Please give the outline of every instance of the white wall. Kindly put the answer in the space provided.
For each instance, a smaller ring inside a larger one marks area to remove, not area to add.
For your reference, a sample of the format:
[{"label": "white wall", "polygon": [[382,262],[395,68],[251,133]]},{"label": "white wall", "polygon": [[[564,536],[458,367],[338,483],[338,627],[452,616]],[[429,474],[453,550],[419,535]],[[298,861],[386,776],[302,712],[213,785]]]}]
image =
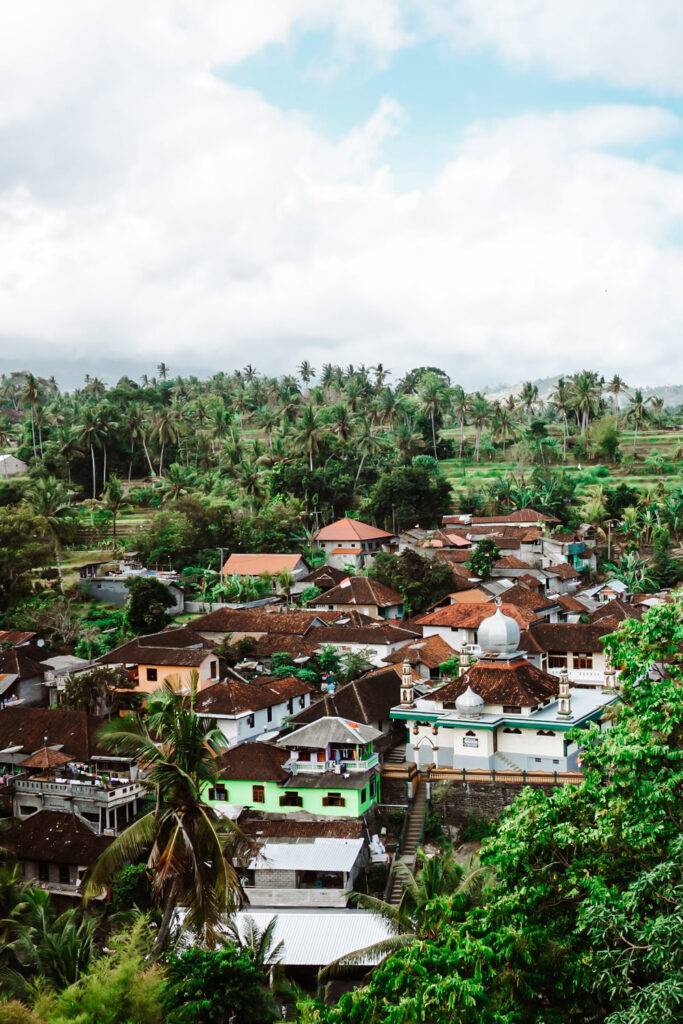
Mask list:
[{"label": "white wall", "polygon": [[250,724],[250,713],[246,712],[238,716],[222,717],[215,715],[204,715],[199,717],[215,718],[218,727],[231,748],[243,742],[256,739],[265,732],[273,731],[279,729],[282,725],[284,718],[290,714],[294,714],[310,705],[310,695],[306,694],[301,697],[293,697],[293,709],[290,713],[287,701],[272,706],[270,720],[267,707],[253,712],[253,725]]}]

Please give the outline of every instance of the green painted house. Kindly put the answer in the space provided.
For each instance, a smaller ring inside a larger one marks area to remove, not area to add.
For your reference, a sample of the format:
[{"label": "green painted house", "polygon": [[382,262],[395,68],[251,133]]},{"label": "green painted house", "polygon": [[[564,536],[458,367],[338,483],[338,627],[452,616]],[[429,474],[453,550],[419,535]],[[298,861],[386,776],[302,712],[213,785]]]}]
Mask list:
[{"label": "green painted house", "polygon": [[257,742],[242,744],[229,750],[218,758],[219,776],[216,784],[204,791],[203,798],[218,809],[244,807],[270,813],[305,811],[315,816],[359,817],[380,800],[379,760],[373,749],[374,740],[382,734],[366,724],[353,723],[341,718],[326,717],[302,727],[274,744]]}]

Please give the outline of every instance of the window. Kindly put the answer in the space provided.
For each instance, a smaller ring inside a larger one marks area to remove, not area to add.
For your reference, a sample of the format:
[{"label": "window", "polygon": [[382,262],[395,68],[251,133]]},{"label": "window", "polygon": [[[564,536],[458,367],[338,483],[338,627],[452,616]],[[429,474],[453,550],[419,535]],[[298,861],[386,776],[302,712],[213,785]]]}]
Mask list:
[{"label": "window", "polygon": [[503,732],[507,734],[520,734],[521,736],[521,729],[517,728],[513,728],[507,727],[503,729]]},{"label": "window", "polygon": [[[338,792],[331,792],[321,800],[324,807],[345,807],[346,803],[345,798]],[[366,797],[364,789],[361,795],[361,802],[365,802]]]},{"label": "window", "polygon": [[538,757],[535,757],[534,760],[536,763],[540,763],[542,762],[542,758]]},{"label": "window", "polygon": [[36,812],[37,808],[32,806],[24,805],[19,805],[20,816],[28,816]]},{"label": "window", "polygon": [[549,652],[548,657],[548,668],[567,668],[567,655],[563,652]]},{"label": "window", "polygon": [[294,791],[287,791],[284,795],[279,798],[279,806],[298,807],[303,807],[303,801],[300,795]]},{"label": "window", "polygon": [[293,714],[293,698],[290,698],[287,703],[287,709],[289,714]]},{"label": "window", "polygon": [[554,737],[555,736],[555,732],[551,730],[545,730],[541,729],[537,731],[537,735],[542,736],[550,737]]},{"label": "window", "polygon": [[573,669],[593,669],[593,657],[592,653],[573,653]]},{"label": "window", "polygon": [[210,662],[210,677],[214,679],[218,677],[218,663],[215,659]]},{"label": "window", "polygon": [[213,801],[228,801],[228,792],[227,787],[223,784],[216,784],[215,787],[211,787],[209,790],[209,799]]},{"label": "window", "polygon": [[265,803],[265,785],[257,784],[252,786],[252,802],[261,804]]},{"label": "window", "polygon": [[59,866],[59,880],[60,884],[65,885],[70,884],[70,870],[69,865],[61,864]]},{"label": "window", "polygon": [[522,709],[521,706],[503,705],[503,712],[510,714],[521,714]]},{"label": "window", "polygon": [[158,675],[157,668],[152,668],[148,667],[146,670],[146,677],[147,681],[157,681]]},{"label": "window", "polygon": [[267,721],[271,723],[273,716],[273,710],[271,705],[267,709]]},{"label": "window", "polygon": [[370,781],[370,797],[373,798],[375,797],[377,790],[376,781],[374,777]]},{"label": "window", "polygon": [[39,881],[44,882],[49,882],[49,865],[43,862],[39,862],[38,867],[38,875]]},{"label": "window", "polygon": [[302,696],[299,699],[299,706],[301,709],[305,708],[305,698],[306,697]]},{"label": "window", "polygon": [[364,787],[361,792],[361,797],[360,795],[361,803],[361,804],[365,803],[367,801],[368,797],[368,788]]},{"label": "window", "polygon": [[247,727],[252,730],[255,726],[255,716],[252,712],[247,718]]}]

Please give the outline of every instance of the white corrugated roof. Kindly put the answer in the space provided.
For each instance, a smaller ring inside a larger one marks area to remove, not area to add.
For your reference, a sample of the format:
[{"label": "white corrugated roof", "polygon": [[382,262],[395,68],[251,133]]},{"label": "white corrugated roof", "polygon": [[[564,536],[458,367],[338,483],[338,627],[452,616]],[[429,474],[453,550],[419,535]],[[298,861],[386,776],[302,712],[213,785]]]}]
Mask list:
[{"label": "white corrugated roof", "polygon": [[316,748],[326,747],[330,743],[366,743],[375,740],[381,736],[381,732],[373,727],[363,723],[359,723],[337,716],[324,716],[319,719],[303,726],[278,741],[279,746],[300,746]]},{"label": "white corrugated roof", "polygon": [[[273,939],[275,944],[282,941],[284,945],[281,961],[285,966],[324,966],[341,957],[386,939],[393,934],[387,922],[379,916],[368,911],[350,910],[326,911],[311,909],[295,911],[241,911],[234,915],[235,924],[243,937],[246,916],[252,917],[258,928],[262,930],[267,927],[272,918],[276,918]],[[381,956],[363,959],[364,966],[379,962]]]},{"label": "white corrugated roof", "polygon": [[319,837],[309,839],[303,838],[266,842],[261,845],[259,853],[249,862],[249,868],[264,870],[296,870],[350,872],[364,846],[364,838],[351,839]]}]

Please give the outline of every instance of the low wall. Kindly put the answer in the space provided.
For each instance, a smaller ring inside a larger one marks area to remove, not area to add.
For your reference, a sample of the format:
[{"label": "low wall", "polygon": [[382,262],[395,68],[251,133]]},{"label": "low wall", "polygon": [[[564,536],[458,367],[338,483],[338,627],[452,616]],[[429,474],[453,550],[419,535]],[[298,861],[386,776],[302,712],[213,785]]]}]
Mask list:
[{"label": "low wall", "polygon": [[[454,827],[462,827],[474,819],[491,820],[497,819],[505,808],[512,803],[521,792],[520,785],[501,782],[474,782],[450,781],[448,782],[432,782],[431,787],[432,807],[441,815],[444,825]],[[541,787],[548,795],[552,790],[553,786]]]}]

